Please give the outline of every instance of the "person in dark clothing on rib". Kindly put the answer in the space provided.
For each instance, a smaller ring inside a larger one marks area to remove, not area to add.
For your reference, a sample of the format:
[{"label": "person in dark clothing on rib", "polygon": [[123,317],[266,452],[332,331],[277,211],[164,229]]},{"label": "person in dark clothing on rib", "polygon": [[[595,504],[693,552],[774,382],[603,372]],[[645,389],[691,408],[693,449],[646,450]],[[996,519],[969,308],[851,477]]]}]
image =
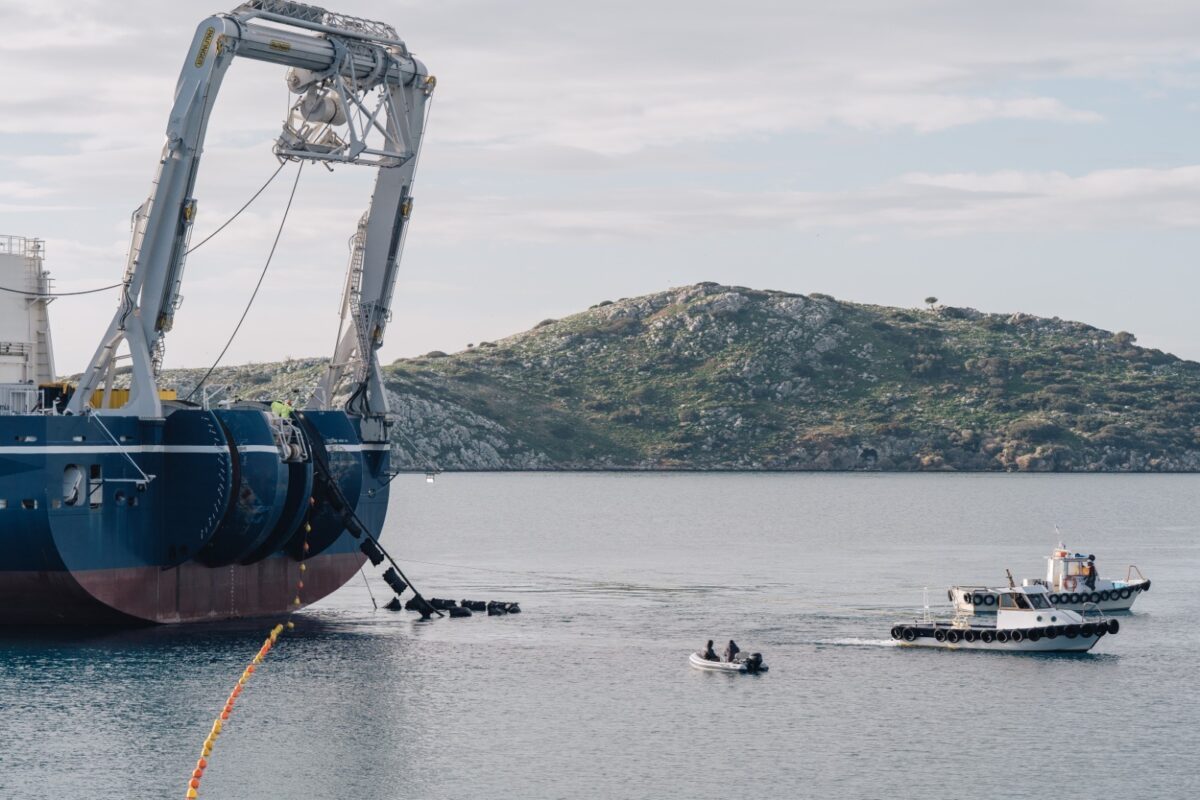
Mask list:
[{"label": "person in dark clothing on rib", "polygon": [[707,644],[702,656],[705,660],[714,661],[719,661],[719,659],[713,648],[713,640],[708,640]]},{"label": "person in dark clothing on rib", "polygon": [[740,649],[733,640],[730,640],[724,652],[724,660],[731,663],[734,662],[736,656],[740,651]]}]

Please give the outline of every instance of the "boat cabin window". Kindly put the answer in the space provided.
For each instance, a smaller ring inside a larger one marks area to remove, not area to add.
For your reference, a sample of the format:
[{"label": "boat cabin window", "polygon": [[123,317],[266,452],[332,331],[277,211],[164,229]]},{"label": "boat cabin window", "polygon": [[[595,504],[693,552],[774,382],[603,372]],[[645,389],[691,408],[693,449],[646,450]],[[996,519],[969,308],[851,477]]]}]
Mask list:
[{"label": "boat cabin window", "polygon": [[1065,563],[1066,569],[1066,576],[1083,577],[1083,563],[1078,561],[1073,561]]},{"label": "boat cabin window", "polygon": [[1039,594],[1030,594],[1025,596],[1031,604],[1034,609],[1046,609],[1051,606],[1045,597]]},{"label": "boat cabin window", "polygon": [[999,607],[1005,609],[1023,609],[1027,610],[1031,609],[1030,603],[1025,595],[1017,593],[1011,593],[1007,594],[1001,594],[999,599],[1000,601]]}]

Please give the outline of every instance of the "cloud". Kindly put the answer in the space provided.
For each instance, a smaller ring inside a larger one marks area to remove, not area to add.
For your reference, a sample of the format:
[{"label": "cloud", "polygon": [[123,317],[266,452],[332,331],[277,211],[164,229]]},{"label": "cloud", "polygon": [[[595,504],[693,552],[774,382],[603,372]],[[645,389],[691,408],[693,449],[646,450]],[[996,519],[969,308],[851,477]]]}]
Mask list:
[{"label": "cloud", "polygon": [[[668,244],[737,231],[844,232],[849,241],[870,241],[887,235],[961,237],[994,231],[1163,230],[1196,226],[1196,167],[1147,162],[1135,142],[1105,149],[1098,163],[1042,163],[1028,146],[996,137],[1014,121],[1032,138],[1049,132],[1098,139],[1121,123],[1111,93],[1172,93],[1200,83],[1200,18],[1190,0],[1163,0],[1150,7],[1107,0],[987,5],[952,0],[824,2],[641,0],[586,4],[531,0],[517,4],[484,0],[345,0],[344,11],[391,22],[439,78],[417,194],[413,241],[423,258],[421,275],[462,267],[455,259],[481,258],[499,281],[523,256],[506,254],[504,244],[613,242]],[[124,264],[130,212],[145,198],[159,158],[175,83],[202,11],[193,4],[142,0],[76,0],[69,4],[5,3],[0,71],[10,79],[0,126],[0,231],[46,237],[50,266],[63,289],[87,288],[118,279]],[[288,98],[279,67],[238,60],[227,75],[212,119],[196,192],[200,206],[195,242],[230,216],[276,167],[270,152]],[[335,308],[350,234],[370,195],[370,172],[343,167],[332,174],[308,167],[271,276],[287,291],[326,291],[311,307]],[[256,277],[274,234],[290,182],[287,170],[253,207],[188,261],[185,314],[223,330],[236,320],[241,289]],[[56,338],[62,351],[91,349],[113,306],[56,317]],[[870,159],[829,161],[849,139]],[[1179,126],[1178,108],[1169,108],[1162,124]],[[429,308],[430,317],[448,316],[455,308]]]},{"label": "cloud", "polygon": [[438,192],[428,219],[422,220],[422,235],[448,242],[471,239],[543,242],[623,238],[667,238],[702,235],[712,231],[795,230],[843,230],[871,238],[882,229],[913,236],[955,236],[999,232],[1050,232],[1122,229],[1155,230],[1200,227],[1200,165],[1163,169],[1107,169],[1074,176],[1062,172],[908,173],[887,182],[859,190],[834,192],[681,190],[619,190],[584,196],[561,196],[515,204],[503,196],[448,196]]}]

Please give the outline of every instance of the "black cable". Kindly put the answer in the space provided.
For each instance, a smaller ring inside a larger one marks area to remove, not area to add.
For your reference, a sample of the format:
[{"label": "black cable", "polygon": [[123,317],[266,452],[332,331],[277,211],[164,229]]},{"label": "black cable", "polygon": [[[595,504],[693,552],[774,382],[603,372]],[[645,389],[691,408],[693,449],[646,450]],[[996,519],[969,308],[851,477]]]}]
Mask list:
[{"label": "black cable", "polygon": [[238,211],[215,230],[197,244],[189,248],[184,255],[190,254],[202,246],[218,234],[231,223],[252,203],[253,203],[270,184],[284,167],[287,162],[281,162],[278,168],[268,179],[250,198]]},{"label": "black cable", "polygon": [[49,293],[31,292],[0,286],[0,291],[3,291],[33,297],[40,297],[51,298],[84,295],[106,291],[126,285],[123,282],[98,288],[78,291]]},{"label": "black cable", "polygon": [[[344,509],[343,520],[347,516],[356,523],[362,534],[372,541],[379,549],[387,559],[400,577],[413,591],[416,596],[424,600],[423,594],[419,591],[379,540],[358,516],[353,506],[351,506],[334,477],[322,453],[315,448],[310,448],[314,467],[322,473],[327,487]],[[440,610],[429,608],[440,617],[444,617]],[[309,427],[309,423],[301,416],[301,420],[305,422],[305,426]],[[310,433],[315,433],[314,429],[310,428]]]},{"label": "black cable", "polygon": [[204,384],[215,370],[231,345],[245,320],[256,298],[271,262],[279,241],[291,207],[304,164],[302,160],[298,169],[284,213],[271,248],[252,294],[235,328],[217,358],[201,380],[184,399],[184,403],[189,401]]}]

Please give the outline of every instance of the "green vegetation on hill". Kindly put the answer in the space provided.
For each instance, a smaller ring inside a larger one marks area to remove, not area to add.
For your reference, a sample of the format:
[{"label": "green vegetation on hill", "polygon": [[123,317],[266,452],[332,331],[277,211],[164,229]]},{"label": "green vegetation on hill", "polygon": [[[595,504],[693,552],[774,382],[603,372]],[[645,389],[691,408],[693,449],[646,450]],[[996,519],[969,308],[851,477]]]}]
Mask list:
[{"label": "green vegetation on hill", "polygon": [[528,332],[455,354],[398,361],[389,369],[392,389],[450,401],[498,423],[557,465],[585,467],[602,465],[700,468],[1065,469],[1189,469],[1200,465],[1200,364],[1136,346],[1132,335],[1110,333],[1079,323],[944,307],[919,311],[861,305],[829,298],[704,284],[600,305],[560,321],[547,320]]},{"label": "green vegetation on hill", "polygon": [[[532,330],[450,355],[440,352],[398,361],[384,370],[398,415],[397,462],[416,468],[435,463],[445,468],[570,468],[990,470],[1200,470],[1200,364],[1138,346],[1130,333],[1109,333],[1081,323],[947,307],[913,310],[855,304],[816,294],[807,296],[705,283],[603,304],[561,320],[545,320]],[[312,385],[322,362],[292,362],[283,375],[271,364],[261,389],[276,392]]]}]

